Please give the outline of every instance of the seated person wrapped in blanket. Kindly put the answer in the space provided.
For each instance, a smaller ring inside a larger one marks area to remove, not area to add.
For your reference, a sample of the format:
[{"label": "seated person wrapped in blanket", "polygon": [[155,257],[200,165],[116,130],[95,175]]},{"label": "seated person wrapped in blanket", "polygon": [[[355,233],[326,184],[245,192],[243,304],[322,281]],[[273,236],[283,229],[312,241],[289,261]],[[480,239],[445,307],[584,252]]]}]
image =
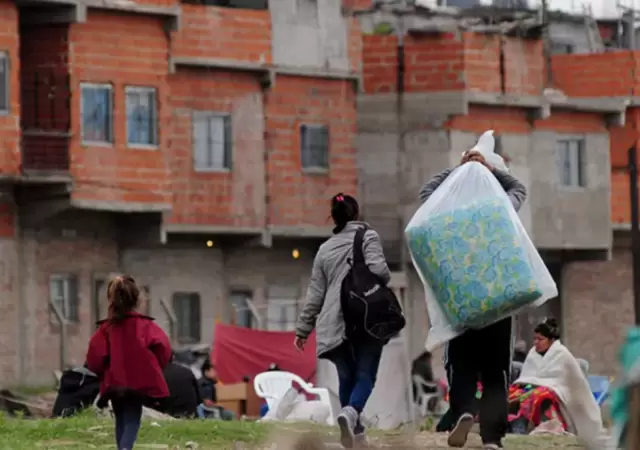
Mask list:
[{"label": "seated person wrapped in blanket", "polygon": [[529,353],[523,366],[520,378],[509,389],[509,424],[512,432],[526,435],[545,422],[556,421],[554,431],[567,431],[577,435],[589,449],[609,449],[609,439],[603,426],[600,409],[595,400],[586,377],[579,364],[568,349],[559,341],[560,333],[556,320],[550,317],[538,325],[535,329],[534,347]]}]

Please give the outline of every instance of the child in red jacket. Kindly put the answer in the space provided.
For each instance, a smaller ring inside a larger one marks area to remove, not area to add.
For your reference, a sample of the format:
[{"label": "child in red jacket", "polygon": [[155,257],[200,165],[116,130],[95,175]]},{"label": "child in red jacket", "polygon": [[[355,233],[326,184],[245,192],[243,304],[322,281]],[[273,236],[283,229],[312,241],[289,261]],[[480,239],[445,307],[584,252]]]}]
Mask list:
[{"label": "child in red jacket", "polygon": [[156,402],[170,395],[162,370],[170,361],[172,353],[168,338],[161,328],[151,318],[135,312],[141,297],[139,288],[131,276],[125,275],[114,278],[108,285],[109,317],[99,322],[100,326],[90,341],[86,359],[88,369],[97,374],[101,381],[100,392],[103,402],[111,401],[115,417],[117,450],[129,450],[133,448],[141,424],[142,408],[143,404]]}]

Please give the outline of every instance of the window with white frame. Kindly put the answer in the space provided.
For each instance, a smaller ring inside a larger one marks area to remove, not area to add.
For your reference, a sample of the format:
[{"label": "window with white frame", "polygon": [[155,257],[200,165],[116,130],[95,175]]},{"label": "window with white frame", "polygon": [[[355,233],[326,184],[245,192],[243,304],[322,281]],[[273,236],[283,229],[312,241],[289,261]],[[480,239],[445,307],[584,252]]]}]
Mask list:
[{"label": "window with white frame", "polygon": [[[50,276],[49,296],[51,304],[55,305],[55,307],[68,322],[78,322],[79,318],[78,311],[77,278],[72,274],[54,274]],[[51,319],[53,324],[59,324],[56,314],[53,310]]]},{"label": "window with white frame", "polygon": [[81,83],[81,133],[82,141],[86,143],[113,143],[113,124],[112,120],[113,112],[113,99],[112,86],[108,84],[101,84]]},{"label": "window with white frame", "polygon": [[10,75],[9,56],[7,52],[0,52],[0,113],[5,113],[9,112],[10,104]]},{"label": "window with white frame", "polygon": [[126,87],[127,139],[128,145],[139,146],[158,146],[158,117],[157,92],[155,88],[141,87]]},{"label": "window with white frame", "polygon": [[300,126],[300,145],[302,169],[316,169],[327,170],[329,167],[329,128],[324,125],[310,125],[304,124]]},{"label": "window with white frame", "polygon": [[560,184],[564,186],[581,187],[585,186],[586,182],[584,174],[584,139],[564,139],[557,142],[557,162]]},{"label": "window with white frame", "polygon": [[195,112],[193,115],[193,157],[194,169],[198,171],[204,171],[227,170],[231,169],[232,161],[232,143],[231,116],[227,114],[214,113],[210,112]]},{"label": "window with white frame", "polygon": [[176,318],[176,338],[180,344],[188,344],[201,342],[201,306],[200,295],[197,293],[178,292],[173,294],[172,305]]}]

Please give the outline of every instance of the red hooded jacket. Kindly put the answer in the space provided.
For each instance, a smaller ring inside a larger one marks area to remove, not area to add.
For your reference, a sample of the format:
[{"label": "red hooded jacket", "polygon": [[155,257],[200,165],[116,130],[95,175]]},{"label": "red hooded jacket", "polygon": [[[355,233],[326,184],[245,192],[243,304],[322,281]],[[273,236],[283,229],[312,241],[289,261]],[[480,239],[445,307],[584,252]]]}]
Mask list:
[{"label": "red hooded jacket", "polygon": [[100,327],[91,338],[86,358],[87,368],[98,375],[101,381],[100,394],[103,396],[115,389],[126,389],[151,398],[164,398],[169,396],[169,391],[163,373],[164,367],[170,362],[172,353],[170,344],[167,336],[161,328],[149,317],[132,312],[119,321],[114,323],[108,319],[100,322]]}]

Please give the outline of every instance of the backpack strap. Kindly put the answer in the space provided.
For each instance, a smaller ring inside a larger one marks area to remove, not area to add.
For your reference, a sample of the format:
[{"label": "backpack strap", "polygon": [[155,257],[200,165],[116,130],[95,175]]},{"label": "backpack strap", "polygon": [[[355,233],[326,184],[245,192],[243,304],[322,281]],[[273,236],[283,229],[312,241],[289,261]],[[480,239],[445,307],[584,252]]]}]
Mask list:
[{"label": "backpack strap", "polygon": [[364,253],[363,252],[364,236],[367,230],[367,227],[360,227],[356,232],[354,237],[353,250],[353,264],[361,263],[365,263]]}]

